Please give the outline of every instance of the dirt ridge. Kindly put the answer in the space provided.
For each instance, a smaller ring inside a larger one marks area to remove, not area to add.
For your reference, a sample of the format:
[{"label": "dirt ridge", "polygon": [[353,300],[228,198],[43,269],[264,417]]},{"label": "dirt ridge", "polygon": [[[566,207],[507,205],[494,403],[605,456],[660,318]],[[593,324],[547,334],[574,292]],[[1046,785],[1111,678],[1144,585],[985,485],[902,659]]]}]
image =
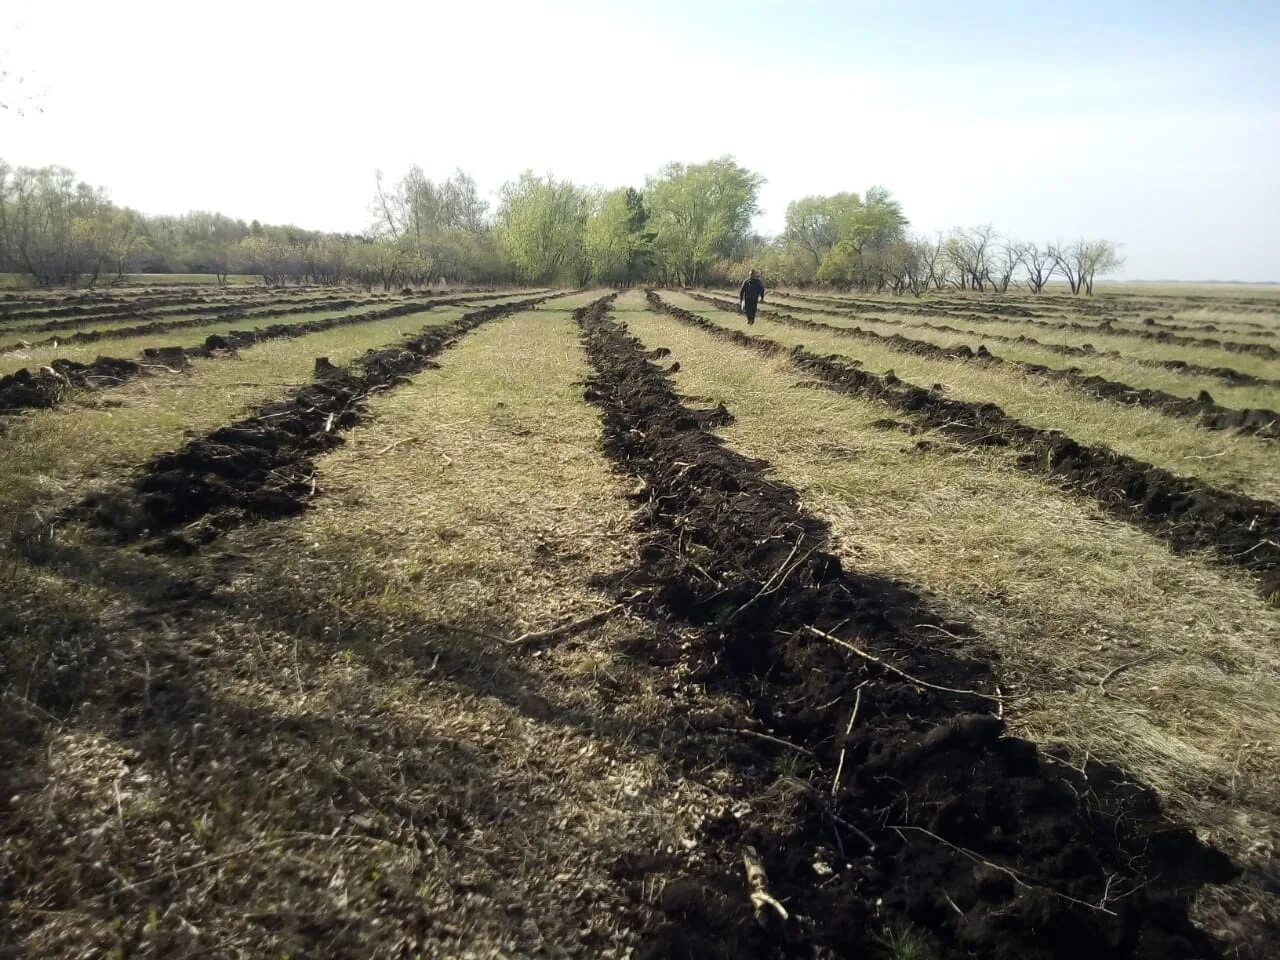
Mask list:
[{"label": "dirt ridge", "polygon": [[[1138,321],[1144,326],[1165,330],[1237,333],[1273,336],[1280,335],[1280,329],[1255,321],[1241,320],[1195,323],[1178,323],[1172,314],[1162,318],[1149,315]],[[945,309],[984,312],[995,315],[1041,318],[1058,318],[1060,313],[1035,310],[989,299],[960,300],[932,298],[928,304]],[[1044,301],[1044,305],[1056,308],[1063,307],[1085,313],[1106,315],[1107,310],[1113,313],[1139,313],[1156,308],[1140,305],[1105,303],[1068,302],[1061,304]],[[835,297],[785,292],[780,292],[779,296],[811,302],[845,305],[855,301]],[[1237,330],[1232,327],[1248,328]]]},{"label": "dirt ridge", "polygon": [[1280,351],[1269,344],[1180,335],[1167,330],[1121,328],[1113,327],[1111,318],[1105,317],[1097,324],[1086,324],[1075,321],[1036,319],[1028,312],[1024,314],[984,315],[958,310],[919,306],[894,308],[897,312],[919,315],[962,317],[975,323],[1007,322],[1004,316],[1017,316],[1030,326],[1098,334],[1106,336],[1127,336],[1175,345],[1222,349],[1228,352],[1250,354],[1269,359],[1280,358]]},{"label": "dirt ridge", "polygon": [[157,317],[135,325],[81,331],[63,336],[56,335],[37,340],[23,339],[0,346],[0,354],[26,349],[49,346],[65,346],[165,332],[244,319],[249,320],[263,319],[300,313],[328,310],[344,310],[370,301],[347,298],[303,304],[293,300],[286,306],[270,305],[261,310],[254,310],[251,306],[233,306],[227,309],[216,307],[185,308],[167,316],[181,316],[185,314],[201,314],[185,320],[168,320]]},{"label": "dirt ridge", "polygon": [[[1205,390],[1195,399],[1171,394],[1157,389],[1140,387],[1085,373],[1076,368],[1058,368],[1000,357],[980,344],[976,351],[965,345],[945,347],[897,334],[890,336],[856,327],[841,327],[770,310],[761,310],[761,316],[793,327],[821,331],[886,346],[893,350],[937,359],[970,361],[991,365],[1008,365],[1027,375],[1063,382],[1089,396],[1126,406],[1138,406],[1156,410],[1167,415],[1190,420],[1210,431],[1232,431],[1266,440],[1280,440],[1280,412],[1266,409],[1237,409],[1219,405]],[[690,294],[693,298],[726,310],[732,310],[737,306],[732,302],[700,294]]]},{"label": "dirt ridge", "polygon": [[[1280,388],[1280,378],[1259,377],[1231,367],[1211,367],[1174,359],[1165,360],[1133,357],[1116,350],[1100,350],[1089,344],[1078,346],[1047,342],[1027,335],[1011,336],[1002,334],[982,333],[964,328],[921,320],[914,322],[880,316],[872,316],[856,311],[844,311],[837,308],[823,309],[785,304],[788,309],[824,314],[844,314],[863,318],[872,322],[903,327],[905,329],[921,328],[1014,344],[1028,344],[1063,356],[1116,358],[1144,367],[1164,369],[1177,373],[1221,380],[1233,386],[1249,385]],[[789,294],[781,294],[787,299],[813,300],[815,298],[795,298]]]},{"label": "dirt ridge", "polygon": [[1145,528],[1179,551],[1208,550],[1218,562],[1247,569],[1258,578],[1264,597],[1280,596],[1280,505],[1217,488],[1106,448],[1080,443],[1058,431],[1034,427],[1006,414],[998,405],[957,400],[888,375],[882,376],[863,370],[847,357],[818,355],[799,347],[791,350],[776,341],[720,326],[690,311],[666,303],[653,290],[647,293],[650,308],[726,340],[773,356],[787,356],[795,367],[813,376],[824,387],[877,400],[912,416],[924,425],[971,445],[1018,446],[1025,451],[1018,462],[1023,469],[1046,475],[1094,501],[1112,515]]},{"label": "dirt ridge", "polygon": [[157,546],[183,552],[229,528],[253,518],[267,519],[296,515],[316,493],[314,458],[344,442],[341,434],[369,417],[365,401],[371,394],[395,387],[409,376],[432,366],[432,358],[452,346],[459,338],[489,321],[534,308],[559,293],[474,310],[451,322],[428,327],[405,342],[369,351],[348,368],[335,367],[320,359],[312,382],[256,409],[252,415],[191,440],[180,449],[148,459],[127,489],[88,497],[66,514],[68,518],[84,519],[126,541],[162,537]]},{"label": "dirt ridge", "polygon": [[[53,344],[70,344],[122,338],[150,333],[239,320],[249,321],[312,311],[344,309],[354,306],[371,306],[393,299],[392,295],[379,294],[370,296],[349,296],[338,298],[314,298],[310,299],[286,298],[240,303],[230,302],[155,312],[139,311],[138,318],[147,318],[147,322],[127,327],[110,327],[79,332],[65,337],[53,336],[35,342],[25,339],[0,346],[0,353]],[[43,324],[36,327],[5,328],[0,334],[45,332],[74,328],[83,325],[80,319]],[[471,301],[489,298],[491,292],[477,292],[464,295],[421,296],[424,302],[439,299],[458,301]],[[187,320],[166,320],[165,317],[177,317],[199,315]],[[396,300],[405,299],[397,295]]]},{"label": "dirt ridge", "polygon": [[137,359],[101,357],[88,364],[59,358],[34,373],[26,368],[0,378],[0,416],[35,408],[49,408],[59,405],[73,391],[118,386],[145,373],[151,368],[180,369],[192,360],[229,356],[238,350],[269,340],[298,338],[340,327],[376,322],[401,316],[428,311],[441,306],[464,306],[476,298],[450,298],[407,302],[366,312],[292,324],[278,324],[208,336],[202,345],[191,347],[164,346],[144,349]]},{"label": "dirt ridge", "polygon": [[[668,917],[640,955],[647,958],[867,957],[876,949],[875,934],[903,920],[929,933],[941,955],[1030,960],[1087,956],[1168,960],[1217,955],[1186,912],[1197,885],[1229,877],[1229,863],[1162,819],[1152,795],[1102,766],[1084,774],[1048,760],[1025,740],[1004,736],[997,689],[987,667],[949,653],[939,641],[944,632],[973,635],[965,625],[941,622],[922,598],[893,580],[846,571],[828,546],[828,525],[802,509],[797,492],[768,474],[768,464],[736,454],[706,428],[727,418],[726,410],[696,411],[684,405],[646,347],[608,316],[607,300],[576,312],[592,373],[585,397],[602,409],[605,454],[643,483],[636,523],[644,537],[638,566],[615,582],[619,594],[641,594],[644,614],[697,628],[702,639],[682,654],[689,680],[738,693],[765,740],[744,738],[737,748],[736,789],[742,811],[708,817],[699,846],[685,857],[681,878],[668,883],[659,902]],[[756,850],[767,872],[768,890],[789,912],[785,920],[767,904],[751,914],[741,859],[746,848]],[[851,643],[877,660],[849,654],[840,643]]]}]

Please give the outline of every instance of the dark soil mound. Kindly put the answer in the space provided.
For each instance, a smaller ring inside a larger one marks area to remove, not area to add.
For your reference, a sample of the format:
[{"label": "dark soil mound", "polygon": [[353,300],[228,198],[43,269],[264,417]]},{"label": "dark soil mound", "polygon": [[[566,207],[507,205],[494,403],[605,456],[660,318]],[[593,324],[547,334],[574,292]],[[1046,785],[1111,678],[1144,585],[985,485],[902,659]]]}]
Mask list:
[{"label": "dark soil mound", "polygon": [[1010,416],[995,404],[960,401],[903,381],[892,375],[876,376],[843,356],[822,356],[798,347],[792,351],[777,342],[719,326],[691,312],[670,305],[650,291],[652,308],[728,341],[772,355],[787,355],[795,366],[833,390],[872,398],[916,418],[920,422],[969,445],[1015,445],[1027,451],[1019,460],[1024,469],[1045,474],[1092,499],[1121,519],[1138,523],[1180,550],[1214,550],[1220,562],[1243,567],[1259,577],[1264,596],[1280,592],[1280,505],[1214,487],[1105,448],[1080,444],[1058,431],[1036,428]]},{"label": "dark soil mound", "polygon": [[[683,656],[690,680],[738,692],[777,747],[751,738],[738,754],[739,789],[752,812],[711,817],[684,880],[667,885],[661,903],[670,920],[655,933],[646,957],[867,957],[877,933],[903,921],[927,932],[945,954],[998,958],[1185,958],[1214,956],[1214,948],[1186,917],[1197,886],[1232,875],[1228,861],[1162,819],[1152,795],[1116,772],[1098,768],[1088,776],[1043,757],[1030,742],[1004,736],[997,689],[983,664],[948,653],[939,638],[968,628],[938,621],[918,595],[890,580],[847,572],[827,547],[827,525],[801,509],[796,491],[766,475],[766,464],[734,454],[704,427],[720,413],[689,410],[640,344],[607,316],[604,302],[578,314],[593,369],[585,396],[602,409],[605,451],[620,467],[646,481],[638,523],[645,536],[640,566],[619,579],[618,590],[648,596],[645,613],[699,627],[703,639]],[[754,916],[747,900],[741,856],[752,847],[767,870],[767,890],[786,907],[788,919],[764,903]]]},{"label": "dark soil mound", "polygon": [[[1264,409],[1237,410],[1219,405],[1205,392],[1196,400],[1149,388],[1142,388],[1098,376],[1086,374],[1075,368],[1062,369],[1026,362],[1007,360],[992,353],[984,346],[979,346],[976,352],[967,346],[944,347],[900,335],[888,336],[856,327],[840,327],[769,311],[761,311],[762,316],[792,326],[835,334],[878,344],[897,351],[942,360],[954,359],[1014,367],[1028,375],[1065,383],[1087,395],[1124,405],[1152,408],[1169,415],[1193,420],[1208,430],[1230,430],[1270,440],[1280,440],[1280,412]],[[724,309],[734,309],[731,302],[696,294],[698,299]]]},{"label": "dark soil mound", "polygon": [[[528,309],[548,299],[544,296],[476,310],[450,323],[426,328],[419,336],[404,343],[369,352],[349,370],[318,361],[313,382],[261,408],[251,416],[190,441],[182,449],[153,458],[142,469],[131,489],[118,493],[92,496],[74,510],[72,516],[82,516],[128,540],[169,534],[165,547],[181,550],[193,547],[189,540],[170,532],[205,520],[201,530],[188,535],[208,539],[221,530],[252,518],[274,518],[300,513],[315,492],[315,458],[343,442],[340,433],[369,416],[363,401],[373,392],[390,388],[403,378],[431,366],[431,358],[448,348],[462,335],[491,320]],[[383,312],[422,312],[420,303]]]},{"label": "dark soil mound", "polygon": [[144,369],[138,362],[118,358],[100,357],[91,364],[83,364],[64,359],[56,359],[49,365],[33,373],[26,368],[0,378],[0,414],[8,414],[31,408],[47,408],[57,405],[69,391],[120,385],[140,375]]}]

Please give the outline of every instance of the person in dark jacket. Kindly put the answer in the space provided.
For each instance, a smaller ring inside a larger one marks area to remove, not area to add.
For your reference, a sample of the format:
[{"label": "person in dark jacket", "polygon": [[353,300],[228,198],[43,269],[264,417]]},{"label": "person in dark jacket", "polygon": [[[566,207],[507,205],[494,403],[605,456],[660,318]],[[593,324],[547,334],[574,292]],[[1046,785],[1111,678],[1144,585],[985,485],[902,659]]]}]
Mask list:
[{"label": "person in dark jacket", "polygon": [[747,317],[748,325],[754,325],[758,302],[764,301],[765,288],[758,271],[753,269],[749,277],[743,284],[740,290],[740,309]]}]

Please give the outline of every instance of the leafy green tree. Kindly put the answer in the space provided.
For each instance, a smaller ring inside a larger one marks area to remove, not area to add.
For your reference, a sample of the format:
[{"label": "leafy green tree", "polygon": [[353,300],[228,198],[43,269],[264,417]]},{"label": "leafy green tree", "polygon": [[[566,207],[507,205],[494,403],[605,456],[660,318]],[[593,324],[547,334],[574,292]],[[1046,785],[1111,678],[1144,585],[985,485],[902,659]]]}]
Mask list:
[{"label": "leafy green tree", "polygon": [[550,176],[540,177],[527,170],[520,178],[503,185],[497,219],[499,242],[513,265],[517,277],[526,282],[545,283],[567,280],[581,284],[590,277],[590,265],[585,248],[586,225],[596,204],[595,194],[568,181],[559,181]]},{"label": "leafy green tree", "polygon": [[794,250],[807,256],[811,262],[811,270],[815,272],[840,239],[838,226],[851,222],[864,208],[858,193],[841,193],[830,196],[809,196],[793,202],[787,208],[783,237],[784,243]]},{"label": "leafy green tree", "polygon": [[123,278],[150,248],[146,218],[136,211],[128,208],[112,208],[109,213],[110,221],[104,252],[106,261],[112,269],[117,280]]},{"label": "leafy green tree", "polygon": [[648,216],[641,193],[632,188],[623,188],[605,194],[587,222],[584,237],[584,252],[589,264],[592,277],[598,281],[613,284],[631,284],[640,279],[648,268],[654,237],[646,231]]},{"label": "leafy green tree", "polygon": [[645,200],[650,212],[650,228],[654,235],[654,252],[668,280],[691,285],[703,282],[716,260],[731,257],[749,234],[752,217],[760,211],[756,199],[765,179],[738,164],[727,156],[706,163],[690,165],[671,163],[657,176],[646,181]]},{"label": "leafy green tree", "polygon": [[1125,263],[1115,243],[1104,240],[1087,241],[1082,239],[1068,245],[1054,245],[1050,247],[1049,254],[1055,266],[1067,281],[1073,294],[1085,293],[1092,296],[1095,276],[1099,274],[1105,275],[1118,269]]},{"label": "leafy green tree", "polygon": [[372,289],[375,283],[380,283],[384,290],[390,290],[402,276],[407,263],[406,255],[401,245],[392,240],[374,239],[355,243],[349,251],[347,268],[351,276],[368,289]]},{"label": "leafy green tree", "polygon": [[177,219],[175,225],[179,257],[190,271],[214,273],[220,284],[225,284],[229,273],[236,245],[248,235],[248,229],[245,223],[214,212],[193,211]]},{"label": "leafy green tree", "polygon": [[103,191],[76,180],[72,171],[64,167],[14,168],[0,165],[0,231],[6,256],[23,272],[27,273],[41,286],[73,284],[84,274],[95,273],[102,263],[103,255],[100,239],[103,231],[101,215],[110,206]]},{"label": "leafy green tree", "polygon": [[886,284],[886,279],[879,267],[885,262],[883,251],[902,238],[907,222],[900,205],[884,187],[871,187],[863,197],[853,191],[827,196],[810,196],[794,202],[788,208],[782,242],[787,250],[807,261],[810,271],[808,278],[838,283],[850,283],[878,289]]}]

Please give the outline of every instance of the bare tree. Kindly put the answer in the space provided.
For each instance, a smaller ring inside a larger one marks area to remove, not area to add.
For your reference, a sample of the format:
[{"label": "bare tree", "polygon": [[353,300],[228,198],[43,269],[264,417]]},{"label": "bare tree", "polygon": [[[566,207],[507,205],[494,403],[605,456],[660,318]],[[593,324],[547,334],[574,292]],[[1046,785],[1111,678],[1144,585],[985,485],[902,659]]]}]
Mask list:
[{"label": "bare tree", "polygon": [[916,248],[918,265],[917,273],[920,279],[921,289],[917,291],[913,285],[913,292],[917,295],[933,286],[940,289],[943,285],[939,277],[939,270],[941,265],[943,246],[943,241],[940,233],[934,240],[921,236],[917,237],[913,242]]},{"label": "bare tree", "polygon": [[1040,294],[1057,269],[1052,246],[1047,246],[1043,249],[1033,242],[1023,242],[1019,248],[1020,261],[1026,274],[1027,282],[1033,293]]},{"label": "bare tree", "polygon": [[1049,248],[1049,253],[1055,269],[1062,274],[1069,284],[1072,294],[1079,294],[1083,281],[1081,263],[1079,257],[1079,251],[1084,242],[1079,241],[1070,245],[1053,244]]},{"label": "bare tree", "polygon": [[985,290],[987,284],[991,283],[990,272],[990,250],[997,238],[994,228],[989,224],[967,229],[957,229],[952,232],[945,245],[946,257],[954,268],[957,275],[953,281],[960,290],[970,289],[981,292]]},{"label": "bare tree", "polygon": [[1006,293],[1013,280],[1014,276],[1022,263],[1022,244],[1015,242],[1006,242],[1000,246],[992,260],[992,268],[995,272],[992,276],[992,284],[999,293]]}]

